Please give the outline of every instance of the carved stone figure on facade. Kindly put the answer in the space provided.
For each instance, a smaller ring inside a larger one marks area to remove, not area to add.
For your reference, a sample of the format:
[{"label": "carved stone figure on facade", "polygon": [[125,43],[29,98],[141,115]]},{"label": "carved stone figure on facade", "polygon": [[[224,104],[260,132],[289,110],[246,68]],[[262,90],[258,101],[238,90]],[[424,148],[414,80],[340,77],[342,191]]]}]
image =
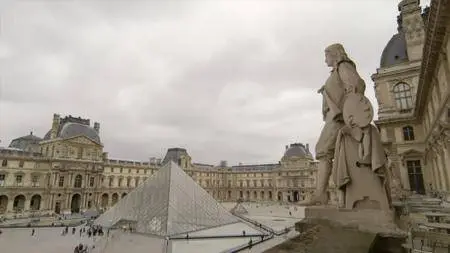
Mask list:
[{"label": "carved stone figure on facade", "polygon": [[386,158],[377,128],[370,123],[373,118],[373,110],[369,100],[364,96],[365,84],[356,69],[354,62],[350,60],[341,44],[333,44],[325,49],[325,61],[332,70],[328,79],[319,91],[323,98],[322,112],[325,123],[316,146],[316,158],[319,162],[318,169],[317,188],[312,198],[299,204],[304,205],[314,205],[319,204],[323,205],[328,203],[327,187],[330,176],[333,175],[332,179],[343,199],[339,201],[341,207],[350,209],[359,208],[389,209],[388,185],[387,174],[385,170]]}]

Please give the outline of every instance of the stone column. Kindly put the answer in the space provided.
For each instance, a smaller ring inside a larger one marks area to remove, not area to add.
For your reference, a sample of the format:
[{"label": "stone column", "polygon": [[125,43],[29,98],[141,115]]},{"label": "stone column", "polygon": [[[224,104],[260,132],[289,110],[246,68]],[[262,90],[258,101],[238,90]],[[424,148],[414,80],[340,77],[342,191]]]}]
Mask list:
[{"label": "stone column", "polygon": [[438,151],[437,157],[437,161],[442,171],[442,176],[440,179],[441,182],[443,186],[443,191],[448,191],[448,186],[447,179],[448,177],[445,164],[445,161],[442,155],[442,148],[439,153]]},{"label": "stone column", "polygon": [[445,139],[442,139],[442,159],[444,167],[444,169],[446,173],[445,182],[446,182],[448,187],[447,190],[449,190],[450,188],[450,176],[448,170],[448,169],[450,166],[450,157],[448,147],[448,141],[447,143]]},{"label": "stone column", "polygon": [[14,198],[9,198],[8,196],[8,200],[6,213],[10,213],[14,211],[13,210]]},{"label": "stone column", "polygon": [[433,152],[430,158],[430,162],[435,176],[434,180],[433,185],[434,190],[439,191],[441,188],[439,179],[440,177],[440,172],[437,166],[436,165],[436,161],[435,163],[436,157],[435,159],[436,155],[435,156],[434,152]]},{"label": "stone column", "polygon": [[399,163],[398,163],[399,165],[400,179],[404,189],[410,191],[411,191],[411,187],[410,186],[408,172],[406,166],[406,162],[403,157],[402,157]]},{"label": "stone column", "polygon": [[31,194],[29,195],[24,195],[26,196],[24,206],[24,211],[28,211],[30,210],[30,206],[31,198],[32,197]]},{"label": "stone column", "polygon": [[434,185],[435,179],[435,174],[433,170],[431,161],[430,156],[431,158],[430,151],[429,149],[424,152],[426,152],[424,158],[424,164],[423,171],[425,176],[426,174],[425,188],[426,186],[427,191],[433,190],[435,189],[430,189],[429,185],[430,183]]}]

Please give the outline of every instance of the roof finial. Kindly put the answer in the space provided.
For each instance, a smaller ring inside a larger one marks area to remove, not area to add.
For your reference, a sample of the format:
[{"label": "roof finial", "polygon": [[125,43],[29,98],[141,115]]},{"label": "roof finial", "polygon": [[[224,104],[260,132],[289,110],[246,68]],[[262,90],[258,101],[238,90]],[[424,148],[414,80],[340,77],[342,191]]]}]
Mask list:
[{"label": "roof finial", "polygon": [[30,131],[30,135],[33,135],[33,131]]}]

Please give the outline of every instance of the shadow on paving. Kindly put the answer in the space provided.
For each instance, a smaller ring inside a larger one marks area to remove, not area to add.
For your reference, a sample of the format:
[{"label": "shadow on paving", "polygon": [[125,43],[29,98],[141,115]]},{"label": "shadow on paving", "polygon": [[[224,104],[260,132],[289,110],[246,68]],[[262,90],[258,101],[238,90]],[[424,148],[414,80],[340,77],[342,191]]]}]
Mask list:
[{"label": "shadow on paving", "polygon": [[312,226],[305,232],[300,235],[264,252],[265,253],[286,253],[290,252],[307,253],[368,253],[376,253],[370,251],[371,246],[376,236],[373,234],[335,227],[319,225]]}]

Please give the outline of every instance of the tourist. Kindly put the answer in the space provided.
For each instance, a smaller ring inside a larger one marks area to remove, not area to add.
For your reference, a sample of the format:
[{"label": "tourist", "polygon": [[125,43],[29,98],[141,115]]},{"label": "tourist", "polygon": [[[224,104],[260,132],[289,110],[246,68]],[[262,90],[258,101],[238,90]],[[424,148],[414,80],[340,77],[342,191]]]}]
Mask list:
[{"label": "tourist", "polygon": [[75,247],[74,252],[75,253],[87,253],[87,245],[86,247],[82,246],[84,245],[80,243],[79,245]]},{"label": "tourist", "polygon": [[247,235],[246,234],[245,230],[242,231],[243,236]]},{"label": "tourist", "polygon": [[252,239],[250,238],[248,245],[249,245],[249,249],[253,248],[252,247]]},{"label": "tourist", "polygon": [[35,234],[35,229],[33,227],[31,235],[32,236],[36,235]]}]

